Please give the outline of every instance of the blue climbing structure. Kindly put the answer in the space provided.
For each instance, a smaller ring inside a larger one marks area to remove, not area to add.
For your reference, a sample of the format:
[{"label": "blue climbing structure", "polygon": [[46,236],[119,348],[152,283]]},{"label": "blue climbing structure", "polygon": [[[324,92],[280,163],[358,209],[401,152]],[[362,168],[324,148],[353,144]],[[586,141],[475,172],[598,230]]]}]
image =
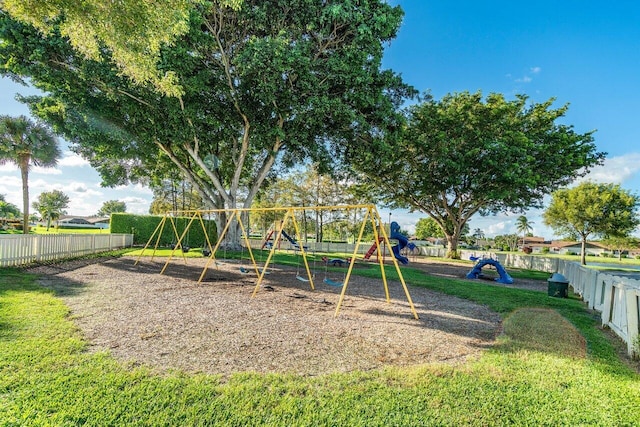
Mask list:
[{"label": "blue climbing structure", "polygon": [[398,223],[394,221],[390,225],[390,234],[389,238],[399,241],[398,245],[392,246],[392,251],[396,259],[405,265],[409,263],[408,258],[404,256],[400,253],[403,248],[407,247],[411,250],[415,249],[416,246],[408,241],[407,237],[400,233],[400,227]]},{"label": "blue climbing structure", "polygon": [[475,279],[479,278],[482,272],[482,268],[487,265],[494,266],[500,277],[494,279],[496,282],[504,284],[512,284],[514,280],[507,272],[501,264],[497,260],[490,258],[481,258],[471,257],[470,259],[477,262],[473,268],[466,276],[466,278],[471,279]]}]

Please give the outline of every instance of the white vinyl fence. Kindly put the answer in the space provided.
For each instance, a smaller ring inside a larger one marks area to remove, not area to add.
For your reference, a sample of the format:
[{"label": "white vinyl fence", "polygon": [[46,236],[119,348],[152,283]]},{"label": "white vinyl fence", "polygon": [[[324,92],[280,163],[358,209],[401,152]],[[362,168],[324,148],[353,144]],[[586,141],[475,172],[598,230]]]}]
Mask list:
[{"label": "white vinyl fence", "polygon": [[[552,273],[557,272],[565,276],[574,292],[582,298],[589,308],[599,311],[601,315],[602,325],[608,327],[624,340],[627,345],[629,355],[638,354],[640,349],[633,347],[640,332],[640,280],[618,276],[585,267],[576,262],[538,256],[515,254],[492,254],[484,252],[470,251],[461,251],[461,259],[468,259],[472,256],[490,256],[498,260],[505,268],[522,268]],[[446,249],[429,247],[420,247],[424,255],[444,257]]]},{"label": "white vinyl fence", "polygon": [[133,234],[62,234],[40,235],[10,235],[0,235],[0,267],[17,266],[37,262],[49,261],[92,254],[132,246]]}]

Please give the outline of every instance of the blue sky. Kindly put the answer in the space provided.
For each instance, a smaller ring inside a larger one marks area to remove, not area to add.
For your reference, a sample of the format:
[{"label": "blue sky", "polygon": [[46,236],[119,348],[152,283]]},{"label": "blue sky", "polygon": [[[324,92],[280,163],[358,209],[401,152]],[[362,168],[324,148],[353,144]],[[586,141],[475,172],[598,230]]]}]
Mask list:
[{"label": "blue sky", "polygon": [[[580,133],[596,129],[595,139],[598,150],[609,153],[604,166],[593,170],[587,178],[599,182],[615,182],[625,189],[640,195],[640,3],[631,1],[602,2],[558,1],[517,2],[513,1],[452,1],[396,0],[389,3],[401,5],[405,12],[404,22],[397,37],[385,51],[384,66],[400,72],[406,81],[422,91],[429,91],[437,98],[452,92],[475,91],[504,93],[509,98],[518,93],[526,94],[537,103],[555,97],[557,107],[569,103],[570,107],[563,123],[570,124]],[[487,217],[474,217],[470,223],[471,231],[479,227],[489,236],[515,232],[515,220],[518,215],[499,215]],[[531,210],[525,214],[534,224],[534,234],[549,239],[557,237],[545,226],[538,210]],[[393,216],[408,227],[409,217],[399,212]]]},{"label": "blue sky", "polygon": [[[640,192],[640,3],[629,1],[604,2],[558,1],[517,2],[511,1],[464,1],[450,2],[419,0],[390,0],[405,9],[405,17],[397,38],[387,47],[383,66],[401,73],[405,81],[422,91],[429,91],[437,98],[452,92],[481,90],[485,94],[496,92],[512,97],[518,93],[527,94],[534,102],[542,102],[552,97],[557,99],[555,106],[571,104],[564,123],[573,125],[578,133],[596,129],[595,140],[599,151],[608,152],[605,165],[593,171],[588,177],[597,182],[614,182],[635,193]],[[152,198],[150,190],[137,186],[109,189],[100,187],[100,176],[85,162],[65,149],[65,156],[55,170],[32,170],[30,183],[33,201],[41,191],[60,189],[72,198],[69,214],[93,215],[107,199],[125,200],[130,212],[145,213]],[[515,214],[472,218],[470,229],[480,228],[489,236],[515,232]],[[27,114],[27,109],[12,99],[16,92],[29,92],[3,78],[0,82],[0,114]],[[14,168],[3,165],[0,169],[0,192],[11,202],[21,206],[19,173]],[[550,239],[556,237],[543,224],[540,211],[531,210],[526,215],[534,224],[534,234]],[[411,230],[422,214],[393,211],[392,216],[403,228]],[[387,218],[389,210],[381,209],[382,218]]]}]

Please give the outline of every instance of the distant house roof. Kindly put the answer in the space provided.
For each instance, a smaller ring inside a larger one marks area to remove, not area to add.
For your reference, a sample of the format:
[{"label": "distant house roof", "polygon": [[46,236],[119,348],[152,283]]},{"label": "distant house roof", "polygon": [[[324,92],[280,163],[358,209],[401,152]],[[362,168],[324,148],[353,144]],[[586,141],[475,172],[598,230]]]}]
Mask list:
[{"label": "distant house roof", "polygon": [[92,224],[105,223],[109,223],[110,217],[91,217],[79,216],[63,215],[58,219],[58,223],[84,224]]},{"label": "distant house roof", "polygon": [[86,220],[93,224],[104,223],[109,223],[110,221],[110,217],[90,217],[85,219],[88,219]]},{"label": "distant house roof", "polygon": [[528,236],[524,238],[524,243],[527,244],[544,243],[545,241],[544,237],[530,236]]},{"label": "distant house roof", "polygon": [[[574,247],[581,248],[581,242],[571,241],[552,241],[550,245],[554,247],[561,248]],[[591,248],[595,247],[604,249],[608,249],[607,246],[599,242],[591,241],[586,242],[586,247],[591,247]]]}]

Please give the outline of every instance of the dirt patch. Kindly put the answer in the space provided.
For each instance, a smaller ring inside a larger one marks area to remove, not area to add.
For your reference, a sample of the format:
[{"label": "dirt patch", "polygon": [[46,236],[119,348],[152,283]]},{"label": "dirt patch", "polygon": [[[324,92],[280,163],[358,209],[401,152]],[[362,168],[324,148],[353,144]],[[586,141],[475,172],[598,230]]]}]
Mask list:
[{"label": "dirt patch", "polygon": [[[255,297],[251,298],[256,281],[256,274],[241,274],[238,264],[225,263],[209,270],[201,284],[196,283],[204,265],[205,259],[173,260],[163,275],[159,274],[166,259],[147,260],[134,266],[135,258],[123,257],[89,262],[82,261],[32,268],[31,272],[42,274],[41,284],[55,289],[71,310],[71,317],[83,332],[92,351],[108,350],[120,360],[147,365],[159,371],[175,369],[226,375],[240,371],[273,372],[290,372],[304,375],[374,369],[389,365],[402,366],[433,362],[462,363],[492,344],[501,326],[501,317],[484,306],[424,289],[409,287],[420,321],[413,318],[402,287],[399,283],[389,282],[390,300],[387,304],[381,280],[351,277],[339,317],[333,317],[341,289],[323,284],[323,272],[317,271],[315,291],[310,289],[309,283],[296,280],[296,269],[276,267],[269,274]],[[457,274],[450,267],[447,274]],[[331,278],[340,282],[344,276]]]},{"label": "dirt patch", "polygon": [[574,358],[586,358],[587,353],[586,346],[586,340],[572,324],[556,311],[550,309],[536,308],[523,308],[510,313],[504,321],[504,334],[510,337],[519,348],[548,353],[556,354],[563,357]]}]

